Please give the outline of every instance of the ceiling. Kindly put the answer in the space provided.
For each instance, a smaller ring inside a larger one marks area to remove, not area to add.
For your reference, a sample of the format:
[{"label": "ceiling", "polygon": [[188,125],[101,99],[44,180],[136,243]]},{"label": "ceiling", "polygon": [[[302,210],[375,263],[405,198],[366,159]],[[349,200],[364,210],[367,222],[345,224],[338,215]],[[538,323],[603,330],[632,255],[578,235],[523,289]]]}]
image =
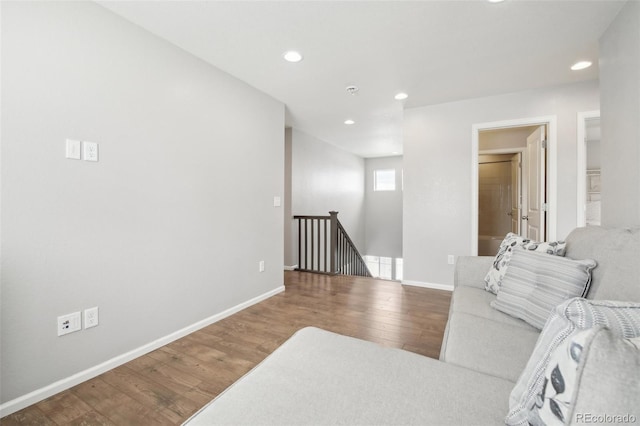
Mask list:
[{"label": "ceiling", "polygon": [[[484,0],[459,1],[289,1],[97,1],[101,5],[283,102],[287,108],[286,124],[365,158],[402,154],[402,109],[594,79],[598,77],[598,40],[623,5],[624,1],[534,1],[512,0],[494,4]],[[284,51],[299,50],[305,58],[299,63],[286,63],[282,57]],[[571,64],[582,59],[591,60],[595,65],[583,71],[570,71]],[[355,95],[349,95],[345,88],[354,84],[361,90]],[[393,96],[400,91],[408,93],[409,99],[398,101]],[[355,125],[344,125],[345,119],[354,119]]]}]

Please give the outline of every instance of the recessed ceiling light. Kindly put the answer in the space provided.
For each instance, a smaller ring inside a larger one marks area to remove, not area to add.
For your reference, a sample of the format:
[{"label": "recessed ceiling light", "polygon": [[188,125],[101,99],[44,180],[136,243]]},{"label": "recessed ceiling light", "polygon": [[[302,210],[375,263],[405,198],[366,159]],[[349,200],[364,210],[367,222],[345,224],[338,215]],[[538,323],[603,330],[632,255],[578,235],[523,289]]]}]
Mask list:
[{"label": "recessed ceiling light", "polygon": [[571,70],[575,70],[574,71],[578,70],[582,70],[587,68],[591,66],[592,64],[592,62],[588,61],[581,61],[576,63],[571,66]]},{"label": "recessed ceiling light", "polygon": [[288,51],[283,54],[283,57],[286,61],[294,63],[299,62],[303,59],[302,55],[299,52],[295,51]]},{"label": "recessed ceiling light", "polygon": [[487,0],[491,3],[500,3],[506,0]]},{"label": "recessed ceiling light", "polygon": [[399,92],[393,97],[397,100],[403,100],[408,98],[408,94],[403,92]]},{"label": "recessed ceiling light", "polygon": [[348,125],[352,125],[355,124],[355,121],[351,119],[348,119],[344,121],[344,124]]}]

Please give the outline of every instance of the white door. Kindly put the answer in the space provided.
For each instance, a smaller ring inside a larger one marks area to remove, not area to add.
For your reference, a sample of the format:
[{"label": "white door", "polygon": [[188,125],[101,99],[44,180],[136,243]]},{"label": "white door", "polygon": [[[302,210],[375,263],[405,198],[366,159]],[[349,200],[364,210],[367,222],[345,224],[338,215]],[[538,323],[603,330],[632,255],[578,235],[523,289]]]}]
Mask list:
[{"label": "white door", "polygon": [[546,218],[545,214],[546,160],[546,126],[543,125],[537,128],[532,134],[527,137],[527,141],[526,170],[528,186],[526,193],[526,209],[522,208],[525,215],[521,216],[522,222],[523,235],[528,238],[537,241],[545,241],[545,226]]},{"label": "white door", "polygon": [[508,213],[511,219],[511,233],[520,234],[520,223],[521,201],[521,154],[514,154],[511,160],[511,211]]}]

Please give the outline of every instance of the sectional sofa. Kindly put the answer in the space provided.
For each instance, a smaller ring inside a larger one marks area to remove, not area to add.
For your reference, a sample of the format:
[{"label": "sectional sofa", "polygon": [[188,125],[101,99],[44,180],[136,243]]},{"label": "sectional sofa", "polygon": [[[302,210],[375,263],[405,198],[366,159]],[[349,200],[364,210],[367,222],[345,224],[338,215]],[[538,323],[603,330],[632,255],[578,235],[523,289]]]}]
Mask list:
[{"label": "sectional sofa", "polygon": [[[512,317],[492,308],[490,303],[496,299],[495,295],[485,290],[485,277],[494,259],[490,256],[470,257],[458,257],[454,279],[455,286],[452,298],[449,317],[440,355],[442,361],[460,366],[515,382],[525,366],[537,341],[540,331],[523,321]],[[594,259],[598,265],[592,270],[590,288],[586,299],[640,302],[640,233],[638,229],[607,229],[600,227],[575,228],[567,237],[565,257],[573,259]]]},{"label": "sectional sofa", "polygon": [[[237,424],[319,424],[355,424],[478,425],[504,424],[508,413],[512,424],[553,424],[562,414],[564,423],[587,423],[640,422],[640,304],[629,302],[640,302],[640,229],[576,228],[566,239],[566,259],[595,259],[597,267],[592,270],[588,299],[618,300],[624,303],[594,302],[578,297],[555,307],[542,331],[491,306],[497,296],[485,290],[485,276],[493,261],[493,257],[459,257],[455,272],[455,285],[440,360],[434,359],[313,328],[303,328],[260,364],[187,421],[188,425]],[[540,372],[545,388],[537,398],[543,400],[535,416],[510,411],[514,403],[514,394],[542,351],[546,357],[569,355],[569,361],[577,362],[578,348],[589,354],[580,365],[580,377],[571,381],[575,365],[559,377],[558,367],[548,375],[544,367]],[[561,399],[568,394],[571,405]],[[554,346],[554,350],[544,352],[546,346]]]}]

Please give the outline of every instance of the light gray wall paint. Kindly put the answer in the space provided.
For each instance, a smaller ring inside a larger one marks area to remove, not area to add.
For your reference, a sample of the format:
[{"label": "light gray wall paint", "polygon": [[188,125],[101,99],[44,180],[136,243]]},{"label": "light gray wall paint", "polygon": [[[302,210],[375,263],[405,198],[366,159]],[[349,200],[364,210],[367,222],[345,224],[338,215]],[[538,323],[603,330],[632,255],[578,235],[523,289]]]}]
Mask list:
[{"label": "light gray wall paint", "polygon": [[[364,190],[364,159],[297,130],[293,128],[292,133],[292,211],[293,215],[328,215],[329,211],[334,210],[339,212],[339,219],[360,251],[364,246],[365,239]],[[298,257],[296,253],[288,256]]]},{"label": "light gray wall paint", "polygon": [[601,124],[602,137],[601,141],[602,163],[601,175],[602,187],[602,225],[607,226],[640,226],[640,134],[640,2],[629,0],[600,39]]},{"label": "light gray wall paint", "polygon": [[576,168],[577,112],[599,109],[597,81],[483,98],[404,110],[404,159],[403,248],[405,280],[439,284],[453,284],[453,266],[447,264],[447,254],[468,255],[471,251],[471,204],[472,194],[471,181],[472,125],[478,123],[556,115],[558,126],[558,186],[557,191],[558,207],[557,234],[560,239],[576,226],[577,172]]},{"label": "light gray wall paint", "polygon": [[[284,105],[91,2],[2,2],[2,310],[1,397],[3,403],[137,348],[283,285],[283,211],[273,207],[273,196],[283,196]],[[96,306],[100,308],[100,326],[61,337],[56,336],[56,316]],[[99,163],[64,159],[66,137],[99,143]],[[258,260],[266,261],[266,272],[258,273]]]},{"label": "light gray wall paint", "polygon": [[[403,160],[401,156],[365,159],[366,172],[365,177],[365,187],[366,245],[362,254],[398,258],[402,258],[402,180]],[[374,191],[374,173],[375,169],[394,169],[396,173],[396,191]]]}]

